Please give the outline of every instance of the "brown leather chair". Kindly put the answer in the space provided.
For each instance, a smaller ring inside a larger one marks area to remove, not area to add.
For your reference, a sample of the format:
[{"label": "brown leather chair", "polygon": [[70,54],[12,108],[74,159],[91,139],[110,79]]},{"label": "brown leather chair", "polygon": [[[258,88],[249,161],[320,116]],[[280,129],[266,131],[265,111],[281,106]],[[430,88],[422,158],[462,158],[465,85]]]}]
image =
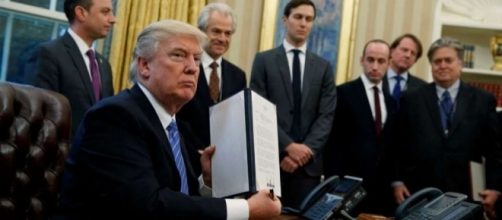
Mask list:
[{"label": "brown leather chair", "polygon": [[68,153],[71,123],[71,110],[68,100],[60,94],[50,91],[30,86],[4,82],[0,82],[0,219],[4,220],[17,219],[47,219],[56,209],[58,198],[59,183],[63,171],[64,161]]}]

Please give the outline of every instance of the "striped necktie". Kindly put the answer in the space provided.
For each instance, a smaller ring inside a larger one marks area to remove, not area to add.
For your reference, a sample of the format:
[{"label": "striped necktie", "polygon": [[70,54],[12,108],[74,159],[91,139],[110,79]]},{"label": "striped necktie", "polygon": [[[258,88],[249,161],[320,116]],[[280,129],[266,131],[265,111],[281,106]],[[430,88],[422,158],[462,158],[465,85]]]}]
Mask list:
[{"label": "striped necktie", "polygon": [[183,156],[181,151],[180,138],[176,122],[175,120],[172,120],[170,124],[168,125],[167,129],[172,152],[175,160],[175,163],[179,173],[181,181],[181,187],[180,192],[184,193],[188,195],[189,193],[188,187],[186,170],[184,161]]}]

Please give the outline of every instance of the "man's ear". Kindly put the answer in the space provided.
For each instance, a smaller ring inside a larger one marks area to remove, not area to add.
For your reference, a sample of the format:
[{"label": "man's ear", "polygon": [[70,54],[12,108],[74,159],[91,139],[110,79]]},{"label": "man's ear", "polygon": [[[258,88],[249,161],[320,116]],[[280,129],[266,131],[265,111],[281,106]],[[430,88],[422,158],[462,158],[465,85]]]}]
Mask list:
[{"label": "man's ear", "polygon": [[150,68],[149,70],[148,60],[142,57],[138,57],[136,60],[138,69],[138,74],[142,76],[144,78],[148,78],[150,74]]},{"label": "man's ear", "polygon": [[88,13],[86,9],[84,7],[80,6],[76,6],[74,10],[75,10],[75,19],[79,21],[83,21],[87,17]]}]

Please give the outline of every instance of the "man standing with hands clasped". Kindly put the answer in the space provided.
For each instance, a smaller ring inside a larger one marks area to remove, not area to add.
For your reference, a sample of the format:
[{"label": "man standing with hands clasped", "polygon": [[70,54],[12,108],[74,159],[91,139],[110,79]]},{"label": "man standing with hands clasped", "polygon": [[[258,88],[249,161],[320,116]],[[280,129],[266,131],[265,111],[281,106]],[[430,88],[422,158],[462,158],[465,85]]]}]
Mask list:
[{"label": "man standing with hands clasped", "polygon": [[285,206],[298,208],[305,196],[316,186],[320,183],[320,177],[322,173],[322,152],[328,138],[331,128],[336,101],[336,93],[332,68],[327,61],[307,50],[307,39],[310,33],[316,15],[315,5],[309,0],[291,0],[284,9],[283,21],[286,31],[282,46],[257,54],[253,63],[250,86],[252,89],[276,105],[278,120],[281,179],[282,200]]}]

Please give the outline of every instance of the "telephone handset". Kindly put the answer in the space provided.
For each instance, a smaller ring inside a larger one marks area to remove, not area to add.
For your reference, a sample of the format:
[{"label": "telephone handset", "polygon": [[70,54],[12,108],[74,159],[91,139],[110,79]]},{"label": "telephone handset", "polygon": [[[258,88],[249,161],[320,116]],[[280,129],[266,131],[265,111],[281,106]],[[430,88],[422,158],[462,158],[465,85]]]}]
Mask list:
[{"label": "telephone handset", "polygon": [[461,193],[449,192],[443,193],[439,189],[433,188],[426,188],[417,192],[408,198],[400,205],[396,211],[395,218],[397,220],[439,219],[478,219],[480,213],[482,214],[480,205],[472,203],[466,202],[467,196]]},{"label": "telephone handset", "polygon": [[315,220],[320,219],[328,219],[338,211],[343,210],[349,211],[367,194],[361,186],[362,179],[356,177],[346,176],[340,179],[336,176],[332,176],[324,181],[311,191],[307,197],[303,201],[299,207],[299,209],[295,209],[288,207],[283,208],[283,212],[302,216],[303,218]]}]

